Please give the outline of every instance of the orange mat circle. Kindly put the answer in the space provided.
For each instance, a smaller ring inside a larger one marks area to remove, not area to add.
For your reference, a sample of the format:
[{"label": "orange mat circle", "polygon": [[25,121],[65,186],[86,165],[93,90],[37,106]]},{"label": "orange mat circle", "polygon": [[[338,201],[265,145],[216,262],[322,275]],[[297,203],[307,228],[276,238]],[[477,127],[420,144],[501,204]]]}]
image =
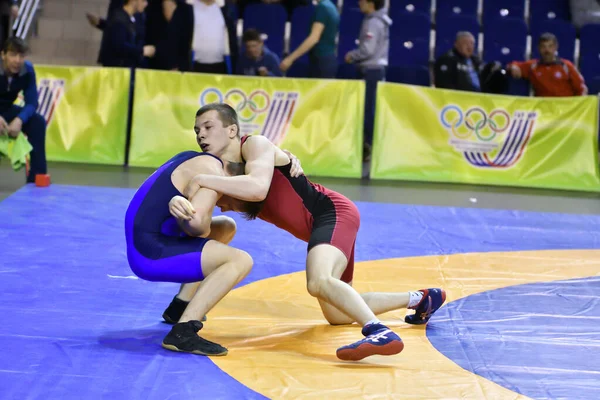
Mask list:
[{"label": "orange mat circle", "polygon": [[[380,316],[381,320],[401,335],[406,347],[400,355],[390,357],[374,356],[359,362],[342,362],[335,357],[336,348],[360,339],[360,329],[356,324],[347,326],[328,326],[316,301],[306,292],[305,273],[299,272],[258,281],[232,291],[210,314],[209,321],[201,333],[206,339],[217,341],[229,349],[228,356],[212,358],[214,362],[225,372],[253,390],[270,398],[315,398],[322,399],[345,398],[392,398],[396,399],[417,398],[429,399],[458,398],[515,399],[525,397],[463,369],[440,353],[428,342],[424,327],[407,325],[403,321],[406,310],[394,311]],[[394,259],[357,263],[354,285],[359,292],[400,292],[430,287],[444,287],[448,302],[476,293],[508,286],[600,275],[600,251],[541,251],[498,253],[479,253]]]}]

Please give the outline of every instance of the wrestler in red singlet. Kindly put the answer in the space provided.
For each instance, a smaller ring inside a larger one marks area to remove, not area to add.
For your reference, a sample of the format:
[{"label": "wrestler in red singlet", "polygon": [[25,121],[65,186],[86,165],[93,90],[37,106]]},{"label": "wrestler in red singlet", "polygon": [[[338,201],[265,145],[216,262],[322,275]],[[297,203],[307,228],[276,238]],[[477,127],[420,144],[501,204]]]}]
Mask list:
[{"label": "wrestler in red singlet", "polygon": [[[353,202],[341,194],[309,181],[305,175],[294,178],[290,176],[291,162],[285,166],[275,167],[269,192],[257,217],[278,227],[290,233],[299,239],[308,243],[308,250],[319,244],[330,244],[343,252],[349,262],[340,280],[348,283],[352,281],[354,268],[354,250],[357,233],[360,225],[360,214]],[[249,136],[244,136],[241,140],[242,147]]]}]

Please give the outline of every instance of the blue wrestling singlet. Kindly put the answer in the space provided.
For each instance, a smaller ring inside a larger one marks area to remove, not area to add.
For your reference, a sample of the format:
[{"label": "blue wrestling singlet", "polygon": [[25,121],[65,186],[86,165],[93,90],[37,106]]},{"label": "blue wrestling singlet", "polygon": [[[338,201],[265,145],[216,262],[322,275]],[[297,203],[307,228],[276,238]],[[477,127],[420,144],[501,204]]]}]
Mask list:
[{"label": "blue wrestling singlet", "polygon": [[204,279],[201,266],[201,251],[209,239],[187,236],[179,227],[175,218],[170,215],[168,203],[176,195],[183,196],[171,181],[172,172],[181,164],[195,157],[207,155],[219,159],[211,154],[192,151],[187,151],[176,155],[155,171],[138,189],[130,203],[126,213],[125,222],[125,230],[128,261],[131,269],[139,278],[150,281],[185,283],[200,281]]}]

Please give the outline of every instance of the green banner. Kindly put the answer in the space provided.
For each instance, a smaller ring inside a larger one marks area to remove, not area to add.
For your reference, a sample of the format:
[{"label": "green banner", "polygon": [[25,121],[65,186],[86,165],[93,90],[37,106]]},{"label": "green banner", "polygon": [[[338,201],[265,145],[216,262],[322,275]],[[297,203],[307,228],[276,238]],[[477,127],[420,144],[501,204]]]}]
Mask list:
[{"label": "green banner", "polygon": [[588,191],[600,191],[600,177],[598,169],[598,97],[534,98],[488,95],[386,83],[378,86],[377,107],[371,177],[377,179],[387,179],[466,183],[547,188]]},{"label": "green banner", "polygon": [[37,80],[39,105],[37,110],[47,121],[46,151],[48,160],[88,163],[124,165],[125,159],[125,144],[126,140],[130,77],[130,69],[44,66],[35,65]]},{"label": "green banner", "polygon": [[186,150],[198,150],[193,129],[196,111],[203,105],[215,102],[226,102],[237,110],[242,134],[261,134],[269,138],[275,144],[294,153],[301,161],[307,175],[338,177],[360,177],[362,164],[362,131],[364,100],[364,81],[319,80],[231,76],[139,70],[136,75],[130,155],[130,165],[136,166],[157,167],[177,153]]}]

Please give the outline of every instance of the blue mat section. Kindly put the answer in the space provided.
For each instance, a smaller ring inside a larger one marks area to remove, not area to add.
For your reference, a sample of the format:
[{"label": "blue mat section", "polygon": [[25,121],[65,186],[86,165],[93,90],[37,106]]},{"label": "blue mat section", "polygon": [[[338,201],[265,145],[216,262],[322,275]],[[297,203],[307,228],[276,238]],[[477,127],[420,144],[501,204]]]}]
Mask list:
[{"label": "blue mat section", "polygon": [[[0,359],[0,398],[121,399],[212,398],[250,399],[263,398],[219,370],[209,359],[164,351],[159,345],[170,326],[161,323],[161,314],[177,290],[177,284],[153,283],[132,279],[125,256],[124,213],[134,190],[54,185],[43,189],[28,185],[0,204],[0,241],[3,247],[0,260],[0,309],[5,317],[0,327],[0,340],[3,355]],[[363,218],[355,255],[358,261],[409,256],[471,252],[547,249],[598,248],[600,244],[600,216],[571,215],[364,203],[357,203]],[[255,268],[241,285],[269,277],[303,270],[307,245],[261,221],[248,222],[232,214],[238,223],[238,234],[231,245],[249,251],[255,261]]]},{"label": "blue mat section", "polygon": [[535,399],[600,399],[600,359],[597,355],[600,344],[600,296],[600,277],[514,286],[476,294],[450,303],[436,314],[435,323],[428,326],[426,335],[434,347],[465,369],[476,373],[509,389]]}]

